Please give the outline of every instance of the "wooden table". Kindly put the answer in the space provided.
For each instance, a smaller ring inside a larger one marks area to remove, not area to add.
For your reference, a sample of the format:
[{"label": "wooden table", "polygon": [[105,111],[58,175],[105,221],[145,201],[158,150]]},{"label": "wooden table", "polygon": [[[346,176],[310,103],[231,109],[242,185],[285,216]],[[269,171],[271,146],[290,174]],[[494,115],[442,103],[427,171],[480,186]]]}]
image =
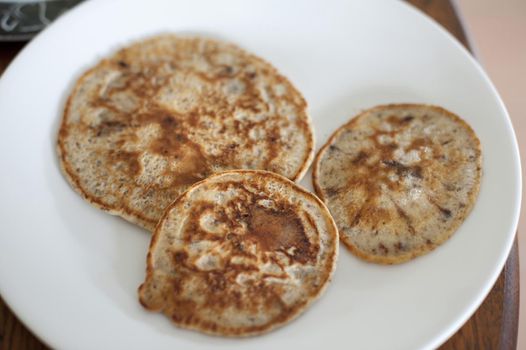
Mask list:
[{"label": "wooden table", "polygon": [[[463,327],[443,345],[440,349],[516,349],[518,326],[519,294],[519,266],[517,241],[516,239],[507,262],[495,285],[481,306]],[[0,298],[0,350],[48,349],[23,326]],[[448,30],[463,44],[471,51],[471,48],[454,3],[448,0],[406,0],[428,14]],[[13,58],[24,45],[23,43],[0,44],[0,72],[2,72]]]}]

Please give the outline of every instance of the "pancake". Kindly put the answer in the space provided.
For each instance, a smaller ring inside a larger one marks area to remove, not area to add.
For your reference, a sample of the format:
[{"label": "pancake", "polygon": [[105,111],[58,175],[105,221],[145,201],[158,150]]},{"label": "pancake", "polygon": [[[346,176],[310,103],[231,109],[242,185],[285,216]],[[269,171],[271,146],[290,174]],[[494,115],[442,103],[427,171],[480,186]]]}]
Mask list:
[{"label": "pancake", "polygon": [[365,111],[337,130],[319,152],[314,162],[313,179],[315,191],[327,205],[337,224],[342,241],[353,254],[367,261],[384,264],[400,263],[429,252],[444,242],[455,232],[471,211],[478,195],[481,178],[481,153],[480,142],[470,126],[456,115],[440,107],[425,105],[402,104],[380,106]]},{"label": "pancake", "polygon": [[124,48],[86,72],[77,82],[67,102],[58,136],[58,153],[64,174],[76,191],[97,207],[122,217],[151,231],[166,207],[192,184],[214,173],[231,169],[263,169],[275,172],[293,180],[300,180],[313,158],[313,134],[306,103],[300,92],[268,63],[234,45],[211,39],[163,35],[141,41]]},{"label": "pancake", "polygon": [[290,321],[306,309],[326,288],[334,271],[338,252],[338,231],[326,207],[318,198],[282,176],[264,171],[238,170],[214,175],[192,186],[169,207],[154,232],[148,254],[146,279],[139,289],[140,302],[147,309],[164,313],[178,326],[210,334],[235,337],[261,334]]}]

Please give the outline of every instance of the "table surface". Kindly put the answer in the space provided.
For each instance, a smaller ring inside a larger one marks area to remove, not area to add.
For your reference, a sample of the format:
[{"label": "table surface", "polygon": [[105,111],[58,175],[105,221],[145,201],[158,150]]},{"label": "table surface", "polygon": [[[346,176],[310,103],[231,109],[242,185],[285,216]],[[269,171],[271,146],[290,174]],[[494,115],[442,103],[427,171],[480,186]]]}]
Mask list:
[{"label": "table surface", "polygon": [[[518,326],[519,296],[519,264],[516,238],[514,244],[504,268],[491,291],[481,306],[462,328],[445,343],[439,349],[516,349]],[[49,349],[38,340],[16,317],[9,309],[0,297],[0,350]],[[455,3],[449,0],[406,0],[433,18],[450,32],[465,46],[470,50],[472,49],[458,13]],[[25,43],[0,43],[0,73],[4,70],[14,57],[23,47]]]}]

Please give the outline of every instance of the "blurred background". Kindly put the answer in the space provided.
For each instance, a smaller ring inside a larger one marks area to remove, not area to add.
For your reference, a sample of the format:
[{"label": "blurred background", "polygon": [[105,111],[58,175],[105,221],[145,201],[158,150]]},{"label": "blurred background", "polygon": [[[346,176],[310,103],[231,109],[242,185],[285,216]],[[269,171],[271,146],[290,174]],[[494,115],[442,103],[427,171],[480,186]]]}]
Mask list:
[{"label": "blurred background", "polygon": [[[520,150],[524,176],[524,166],[526,162],[526,0],[457,0],[457,4],[462,15],[467,33],[479,61],[485,69],[496,86],[507,107],[517,135]],[[525,193],[523,180],[523,207],[519,224],[518,234],[520,269],[520,304],[518,342],[517,349],[526,349],[526,212],[524,203]]]}]

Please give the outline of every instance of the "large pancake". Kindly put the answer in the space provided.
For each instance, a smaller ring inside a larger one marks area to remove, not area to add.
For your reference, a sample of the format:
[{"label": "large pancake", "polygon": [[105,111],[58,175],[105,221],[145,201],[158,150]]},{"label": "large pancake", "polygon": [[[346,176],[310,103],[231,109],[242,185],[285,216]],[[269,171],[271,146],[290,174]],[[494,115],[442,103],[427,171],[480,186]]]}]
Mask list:
[{"label": "large pancake", "polygon": [[313,173],[313,181],[316,192],[326,203],[338,226],[341,239],[351,252],[359,257],[372,262],[390,264],[403,262],[432,250],[450,237],[465,219],[473,207],[478,194],[481,178],[481,152],[479,140],[468,124],[454,114],[436,106],[403,104],[380,106],[363,112],[335,132],[316,156]]},{"label": "large pancake", "polygon": [[263,333],[287,322],[297,316],[326,289],[335,267],[338,250],[338,231],[326,207],[318,198],[282,176],[264,171],[239,170],[214,175],[194,185],[170,206],[156,228],[148,251],[146,280],[139,290],[140,302],[149,310],[163,312],[178,326],[216,335],[233,336],[245,336]]},{"label": "large pancake", "polygon": [[83,197],[96,206],[152,230],[166,207],[189,186],[213,173],[230,169],[263,169],[275,172],[295,181],[302,177],[313,157],[313,134],[304,99],[295,87],[269,64],[233,45],[215,40],[164,35],[138,42],[121,50],[85,73],[77,82],[67,102],[58,138],[58,151],[63,171],[71,184]]}]

